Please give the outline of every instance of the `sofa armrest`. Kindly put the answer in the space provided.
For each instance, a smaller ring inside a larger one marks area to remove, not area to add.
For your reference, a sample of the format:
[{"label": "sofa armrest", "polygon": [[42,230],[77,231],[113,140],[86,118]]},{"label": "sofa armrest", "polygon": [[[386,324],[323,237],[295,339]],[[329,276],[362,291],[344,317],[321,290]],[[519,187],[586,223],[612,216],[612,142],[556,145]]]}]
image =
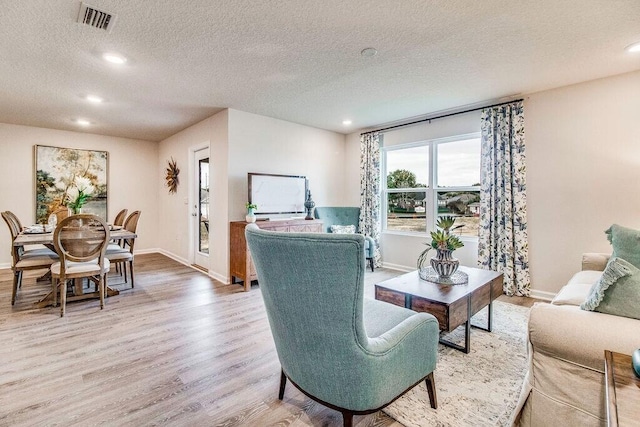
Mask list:
[{"label": "sofa armrest", "polygon": [[584,253],[582,256],[582,270],[604,271],[604,270],[611,255],[603,253]]},{"label": "sofa armrest", "polygon": [[640,320],[583,310],[576,306],[564,305],[555,305],[544,303],[536,303],[531,309],[528,328],[529,340],[534,352],[541,352],[557,359],[564,360],[602,372],[604,368],[604,350],[610,350],[629,355],[640,346],[640,338],[638,334],[640,327]]}]

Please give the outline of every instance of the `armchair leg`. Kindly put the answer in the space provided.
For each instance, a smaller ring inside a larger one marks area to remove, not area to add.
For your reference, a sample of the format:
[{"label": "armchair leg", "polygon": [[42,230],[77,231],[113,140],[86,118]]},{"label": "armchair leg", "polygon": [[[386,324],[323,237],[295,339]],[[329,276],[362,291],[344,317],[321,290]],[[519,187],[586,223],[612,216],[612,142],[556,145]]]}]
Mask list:
[{"label": "armchair leg", "polygon": [[353,425],[353,413],[347,411],[342,413],[343,417],[343,427],[352,427]]},{"label": "armchair leg", "polygon": [[372,258],[370,258],[368,259],[370,267],[372,272],[374,272],[374,259]]},{"label": "armchair leg", "polygon": [[281,369],[281,376],[280,381],[279,394],[278,396],[279,400],[283,400],[284,394],[287,378],[283,371]]},{"label": "armchair leg", "polygon": [[431,408],[436,409],[437,409],[437,399],[435,385],[435,381],[433,372],[431,372],[427,377],[425,381],[429,397],[430,404]]}]

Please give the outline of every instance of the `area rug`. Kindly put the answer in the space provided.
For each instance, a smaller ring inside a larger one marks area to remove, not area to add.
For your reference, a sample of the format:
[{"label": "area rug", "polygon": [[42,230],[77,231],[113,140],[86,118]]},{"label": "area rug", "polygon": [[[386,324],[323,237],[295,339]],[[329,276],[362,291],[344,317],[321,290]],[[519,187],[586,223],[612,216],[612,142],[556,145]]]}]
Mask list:
[{"label": "area rug", "polygon": [[[487,332],[480,329],[471,328],[471,348],[468,354],[439,344],[437,368],[434,373],[438,403],[438,410],[430,408],[427,390],[423,382],[383,410],[390,416],[407,427],[438,426],[507,426],[516,407],[527,368],[526,347],[526,327],[529,309],[511,304],[497,301],[493,303],[493,319],[492,332]],[[464,343],[464,327],[459,327],[445,337],[450,341],[460,344]],[[486,326],[487,309],[482,309],[473,319],[471,323]]]}]

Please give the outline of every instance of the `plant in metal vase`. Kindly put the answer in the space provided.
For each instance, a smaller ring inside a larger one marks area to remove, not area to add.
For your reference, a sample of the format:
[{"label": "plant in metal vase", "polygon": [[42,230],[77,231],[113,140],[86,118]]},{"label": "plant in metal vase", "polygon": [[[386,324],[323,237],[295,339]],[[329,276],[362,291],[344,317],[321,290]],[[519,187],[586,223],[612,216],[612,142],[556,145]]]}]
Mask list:
[{"label": "plant in metal vase", "polygon": [[256,221],[255,210],[257,209],[257,205],[249,202],[247,202],[246,205],[247,210],[247,214],[245,217],[246,222],[252,223]]},{"label": "plant in metal vase", "polygon": [[452,256],[452,252],[464,246],[458,236],[451,234],[451,232],[464,226],[462,225],[454,226],[455,222],[455,217],[451,216],[443,216],[438,219],[436,225],[439,229],[430,233],[432,241],[424,244],[428,247],[418,256],[417,265],[421,279],[426,275],[427,269],[427,256],[431,249],[436,249],[436,256],[429,260],[431,266],[440,278],[447,279],[453,275],[457,270],[459,266],[459,261]]}]

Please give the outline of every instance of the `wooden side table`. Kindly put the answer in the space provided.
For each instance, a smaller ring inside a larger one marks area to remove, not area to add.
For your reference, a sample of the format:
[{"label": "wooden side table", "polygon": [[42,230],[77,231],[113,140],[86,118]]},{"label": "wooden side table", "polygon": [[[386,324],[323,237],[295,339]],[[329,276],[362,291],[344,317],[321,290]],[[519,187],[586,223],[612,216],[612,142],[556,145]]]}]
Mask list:
[{"label": "wooden side table", "polygon": [[608,426],[612,427],[621,426],[638,426],[640,423],[640,379],[635,374],[632,367],[632,360],[631,356],[605,350],[605,372]]}]

